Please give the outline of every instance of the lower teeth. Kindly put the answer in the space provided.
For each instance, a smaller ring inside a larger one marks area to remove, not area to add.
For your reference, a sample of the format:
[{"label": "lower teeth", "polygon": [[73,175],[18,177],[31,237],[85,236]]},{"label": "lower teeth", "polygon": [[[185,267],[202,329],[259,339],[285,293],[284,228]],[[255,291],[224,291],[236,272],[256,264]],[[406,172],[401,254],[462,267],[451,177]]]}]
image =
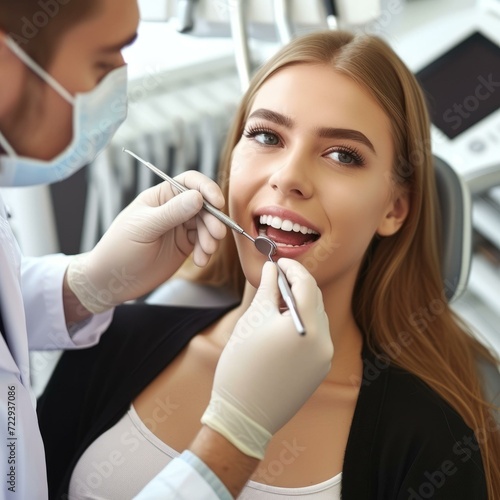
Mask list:
[{"label": "lower teeth", "polygon": [[294,245],[281,243],[275,242],[278,247],[291,247],[296,248],[307,245],[307,243],[304,243],[300,245]]}]

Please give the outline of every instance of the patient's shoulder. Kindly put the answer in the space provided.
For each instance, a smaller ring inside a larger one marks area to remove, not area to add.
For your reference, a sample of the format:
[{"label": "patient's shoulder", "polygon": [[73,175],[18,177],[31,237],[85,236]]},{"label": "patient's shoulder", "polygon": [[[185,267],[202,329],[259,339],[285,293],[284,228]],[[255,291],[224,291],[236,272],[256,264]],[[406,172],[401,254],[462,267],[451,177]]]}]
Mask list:
[{"label": "patient's shoulder", "polygon": [[387,439],[402,443],[411,440],[429,439],[432,435],[438,444],[444,440],[451,444],[456,440],[458,435],[471,432],[461,415],[437,392],[416,375],[389,362],[387,358],[379,357],[372,353],[364,350],[364,370],[359,405],[359,413],[364,414],[370,412],[377,421],[377,434],[387,435]]}]

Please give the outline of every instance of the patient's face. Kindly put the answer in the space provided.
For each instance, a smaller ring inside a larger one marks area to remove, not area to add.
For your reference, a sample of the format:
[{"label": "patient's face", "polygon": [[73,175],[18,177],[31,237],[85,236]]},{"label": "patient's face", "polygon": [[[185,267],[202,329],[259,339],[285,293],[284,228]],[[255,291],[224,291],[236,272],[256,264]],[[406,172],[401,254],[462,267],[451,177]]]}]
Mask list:
[{"label": "patient's face", "polygon": [[[352,80],[323,65],[296,65],[282,70],[270,78],[259,90],[250,111],[243,135],[234,150],[230,176],[229,205],[230,215],[253,237],[264,233],[278,244],[277,256],[297,259],[310,270],[323,290],[334,283],[351,286],[368,245],[376,233],[387,234],[387,213],[391,210],[393,188],[391,169],[394,153],[389,119],[373,98]],[[246,238],[235,236],[245,276],[253,286],[258,286],[264,258]]]}]

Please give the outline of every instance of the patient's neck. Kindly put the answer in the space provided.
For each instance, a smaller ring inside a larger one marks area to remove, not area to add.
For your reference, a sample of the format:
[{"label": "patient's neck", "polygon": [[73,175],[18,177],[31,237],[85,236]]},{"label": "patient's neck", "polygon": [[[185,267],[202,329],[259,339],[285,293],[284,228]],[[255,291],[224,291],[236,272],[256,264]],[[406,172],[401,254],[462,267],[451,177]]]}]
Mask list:
[{"label": "patient's neck", "polygon": [[[331,291],[324,290],[323,295],[325,310],[329,318],[330,334],[335,348],[334,360],[330,373],[325,380],[331,382],[344,385],[352,385],[354,380],[359,380],[362,371],[361,352],[363,342],[361,333],[355,321],[351,311],[349,294],[335,294]],[[225,344],[233,331],[238,320],[250,306],[257,290],[247,281],[245,286],[241,303],[222,318],[216,327],[219,332],[218,338]]]}]

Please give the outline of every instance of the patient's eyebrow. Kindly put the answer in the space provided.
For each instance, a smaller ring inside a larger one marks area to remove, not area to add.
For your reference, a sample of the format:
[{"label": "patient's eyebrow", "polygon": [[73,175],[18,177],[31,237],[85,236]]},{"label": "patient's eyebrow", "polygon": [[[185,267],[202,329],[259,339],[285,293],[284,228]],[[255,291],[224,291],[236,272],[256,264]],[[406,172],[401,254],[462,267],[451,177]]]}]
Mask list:
[{"label": "patient's eyebrow", "polygon": [[368,147],[372,152],[376,154],[375,148],[369,139],[362,133],[356,130],[351,129],[333,128],[326,128],[322,127],[317,129],[317,135],[323,138],[344,139],[351,140],[362,143]]},{"label": "patient's eyebrow", "polygon": [[295,125],[292,119],[282,114],[271,110],[261,108],[254,111],[247,119],[256,118],[261,118],[275,123],[283,126],[287,128],[291,128]]},{"label": "patient's eyebrow", "polygon": [[[356,130],[330,127],[318,127],[315,131],[318,137],[324,138],[343,139],[355,141],[363,144],[369,148],[372,152],[376,154],[375,148],[370,140],[361,132]],[[259,118],[267,120],[290,129],[294,127],[295,123],[291,118],[278,112],[263,108],[259,108],[250,114],[248,119]]]}]

